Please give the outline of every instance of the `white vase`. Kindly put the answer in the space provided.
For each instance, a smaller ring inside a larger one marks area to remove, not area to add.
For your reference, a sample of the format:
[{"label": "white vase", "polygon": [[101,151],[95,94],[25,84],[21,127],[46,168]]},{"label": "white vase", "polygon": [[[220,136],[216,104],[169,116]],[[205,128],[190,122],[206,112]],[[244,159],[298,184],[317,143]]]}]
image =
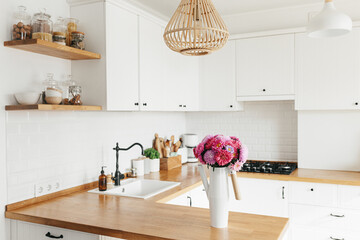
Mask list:
[{"label": "white vase", "polygon": [[210,212],[211,226],[215,228],[226,228],[228,225],[229,205],[228,168],[209,168],[210,176],[210,185],[208,182],[204,171],[203,166],[199,166],[199,168],[204,185],[209,201],[210,208]]}]

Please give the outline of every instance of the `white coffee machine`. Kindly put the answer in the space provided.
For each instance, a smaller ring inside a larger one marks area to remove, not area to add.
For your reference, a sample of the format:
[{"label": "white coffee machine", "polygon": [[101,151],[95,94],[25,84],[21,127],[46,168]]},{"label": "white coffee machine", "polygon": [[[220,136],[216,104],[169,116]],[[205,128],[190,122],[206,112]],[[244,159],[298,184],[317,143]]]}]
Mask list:
[{"label": "white coffee machine", "polygon": [[199,143],[198,136],[197,134],[183,134],[182,137],[183,142],[183,146],[187,149],[187,162],[192,163],[197,162],[197,160],[194,155],[193,150],[198,144]]}]

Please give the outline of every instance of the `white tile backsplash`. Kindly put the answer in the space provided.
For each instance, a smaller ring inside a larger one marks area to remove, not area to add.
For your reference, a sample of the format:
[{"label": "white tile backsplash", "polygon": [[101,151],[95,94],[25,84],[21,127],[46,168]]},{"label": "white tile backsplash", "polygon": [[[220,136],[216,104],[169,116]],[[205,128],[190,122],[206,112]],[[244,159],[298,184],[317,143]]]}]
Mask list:
[{"label": "white tile backsplash", "polygon": [[[173,133],[176,137],[185,132],[185,113],[140,113],[126,112],[122,113],[100,112],[43,112],[39,111],[19,112],[6,112],[7,148],[8,202],[11,203],[34,197],[34,185],[54,179],[61,179],[62,188],[67,188],[97,180],[102,165],[108,166],[107,173],[113,172],[115,168],[115,153],[112,149],[118,141],[121,147],[126,147],[135,142],[139,142],[146,148],[151,146],[153,137],[156,132],[163,136],[170,137]],[[140,150],[136,147],[128,152],[120,152],[120,168],[123,173],[130,166],[130,160],[140,155]]]},{"label": "white tile backsplash", "polygon": [[[117,141],[123,147],[127,147],[135,142],[140,142],[146,148],[151,146],[154,133],[168,137],[173,135],[177,137],[186,132],[196,133],[203,137],[208,134],[221,134],[238,136],[250,149],[250,159],[297,161],[297,114],[294,110],[293,102],[254,102],[245,104],[245,112],[199,112],[189,113],[113,112],[43,112],[39,111],[19,112],[6,112],[6,122],[8,193],[8,204],[34,197],[34,185],[56,179],[60,179],[62,188],[68,188],[97,180],[102,165],[107,165],[107,174],[113,172],[115,168],[115,153],[112,149]],[[120,170],[123,172],[131,166],[131,159],[138,157],[141,150],[135,147],[131,151],[120,153]]]},{"label": "white tile backsplash", "polygon": [[245,110],[241,112],[199,112],[186,114],[186,122],[187,132],[199,134],[201,139],[208,134],[216,134],[233,135],[239,137],[243,143],[247,145],[249,149],[249,158],[253,160],[290,161],[297,161],[297,113],[294,109],[294,103],[291,101],[275,101],[273,102],[249,102],[245,103]]}]

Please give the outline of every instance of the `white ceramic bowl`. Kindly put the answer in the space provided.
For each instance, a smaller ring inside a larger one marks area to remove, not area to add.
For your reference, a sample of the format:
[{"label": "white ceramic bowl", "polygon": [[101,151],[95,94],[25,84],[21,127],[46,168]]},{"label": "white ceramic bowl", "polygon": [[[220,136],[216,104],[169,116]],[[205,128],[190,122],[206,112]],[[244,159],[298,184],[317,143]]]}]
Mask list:
[{"label": "white ceramic bowl", "polygon": [[36,92],[24,92],[22,93],[18,93],[14,94],[15,96],[15,98],[20,105],[28,105],[37,104],[40,98],[41,94]]}]

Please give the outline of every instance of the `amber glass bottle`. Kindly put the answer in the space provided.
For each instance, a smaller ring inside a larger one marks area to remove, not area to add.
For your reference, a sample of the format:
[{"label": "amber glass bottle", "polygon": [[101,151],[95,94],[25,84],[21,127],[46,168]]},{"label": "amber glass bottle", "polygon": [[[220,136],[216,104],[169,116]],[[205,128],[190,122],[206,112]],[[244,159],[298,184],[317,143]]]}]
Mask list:
[{"label": "amber glass bottle", "polygon": [[99,191],[106,191],[107,189],[107,178],[105,174],[104,173],[104,166],[103,166],[101,171],[101,175],[99,177]]}]

